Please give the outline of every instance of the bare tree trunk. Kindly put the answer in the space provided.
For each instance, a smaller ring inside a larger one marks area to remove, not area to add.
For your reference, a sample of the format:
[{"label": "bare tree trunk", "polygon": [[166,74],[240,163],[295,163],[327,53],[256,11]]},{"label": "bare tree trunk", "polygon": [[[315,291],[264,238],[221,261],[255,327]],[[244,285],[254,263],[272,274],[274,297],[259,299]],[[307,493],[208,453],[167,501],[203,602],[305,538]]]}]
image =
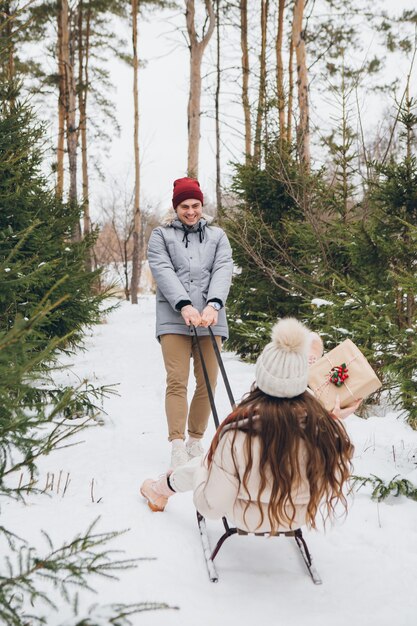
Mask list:
[{"label": "bare tree trunk", "polygon": [[403,293],[397,286],[396,293],[396,297],[397,319],[397,325],[399,329],[403,329],[405,327],[404,314]]},{"label": "bare tree trunk", "polygon": [[134,211],[133,246],[132,265],[131,288],[131,300],[132,304],[138,304],[138,293],[141,271],[141,252],[140,250],[141,236],[140,191],[140,172],[139,149],[139,114],[138,91],[138,63],[137,40],[138,34],[137,30],[138,0],[131,0],[132,14],[132,32],[133,54],[133,88],[134,110],[134,147],[135,169]]},{"label": "bare tree trunk", "polygon": [[285,110],[284,74],[284,69],[282,51],[284,24],[284,16],[285,0],[279,0],[278,15],[278,25],[276,43],[276,53],[277,75],[277,96],[278,104],[279,122],[280,140],[281,144],[286,140]]},{"label": "bare tree trunk", "polygon": [[201,51],[191,47],[190,52],[190,91],[187,111],[188,123],[188,149],[187,172],[188,176],[198,178],[199,156],[200,126],[201,102],[201,66],[202,56]]},{"label": "bare tree trunk", "polygon": [[65,19],[64,12],[63,0],[59,0],[57,8],[57,30],[58,36],[57,45],[58,67],[58,88],[59,92],[58,99],[58,130],[57,153],[57,170],[56,195],[61,199],[63,195],[64,183],[64,165],[65,133],[66,102],[65,91],[65,65],[63,57],[63,20],[67,19],[67,12]]},{"label": "bare tree trunk", "polygon": [[13,3],[7,0],[3,0],[0,4],[0,77],[5,91],[2,95],[2,103],[8,111],[12,111],[15,106],[17,92],[15,82],[15,47],[13,21],[19,12],[18,6],[14,6]]},{"label": "bare tree trunk", "polygon": [[294,46],[292,34],[291,35],[290,41],[289,58],[288,68],[289,82],[288,96],[287,115],[287,141],[290,145],[292,141],[292,126],[293,104],[294,81],[293,76],[293,68]]},{"label": "bare tree trunk", "polygon": [[66,64],[66,69],[68,96],[67,129],[67,144],[69,164],[70,185],[69,188],[69,198],[70,202],[77,203],[77,157],[78,135],[78,130],[76,118],[77,111],[76,92],[75,67],[76,34],[74,21],[74,17],[72,14],[69,24],[69,46],[68,50],[69,54]]},{"label": "bare tree trunk", "polygon": [[216,0],[216,25],[217,45],[216,54],[217,78],[215,100],[215,111],[216,133],[216,190],[217,212],[221,212],[222,206],[221,183],[221,170],[220,147],[220,123],[219,116],[220,94],[221,78],[220,55],[220,1]]},{"label": "bare tree trunk", "polygon": [[[412,145],[413,131],[411,125],[407,123],[406,130],[406,155],[407,161],[410,161],[412,154]],[[407,116],[412,116],[412,100],[410,100],[410,88],[409,90],[410,82],[410,77],[408,77],[406,88],[405,99],[406,107],[405,105]]]},{"label": "bare tree trunk", "polygon": [[[415,314],[415,298],[414,293],[411,292],[407,293],[407,325],[410,329],[412,327]],[[409,341],[412,342],[412,338],[410,333]]]},{"label": "bare tree trunk", "polygon": [[[91,224],[89,206],[89,185],[88,166],[87,143],[87,100],[89,75],[88,72],[89,54],[91,23],[91,7],[88,6],[85,24],[85,40],[84,37],[84,25],[83,0],[79,1],[78,27],[79,63],[79,83],[78,87],[79,107],[79,125],[81,137],[82,188],[83,226],[84,236],[88,235],[91,231]],[[92,250],[87,254],[85,265],[87,271],[92,271],[93,265]]]},{"label": "bare tree trunk", "polygon": [[[406,319],[408,328],[412,328],[414,319],[414,315],[416,299],[414,293],[409,289],[407,289],[406,300]],[[411,124],[408,123],[406,129],[406,150],[407,168],[411,167],[413,136],[413,130]],[[410,120],[412,118],[412,108],[413,100],[410,99],[409,78],[408,79],[406,89],[406,113]],[[410,240],[409,232],[407,232],[404,237],[404,250],[411,249],[413,244]],[[411,332],[408,336],[408,340],[411,345],[412,341]]]},{"label": "bare tree trunk", "polygon": [[123,241],[123,257],[124,279],[124,289],[125,297],[126,301],[129,301],[130,295],[129,284],[128,261],[128,240]]},{"label": "bare tree trunk", "polygon": [[201,65],[204,52],[207,45],[213,33],[215,26],[215,15],[212,0],[204,0],[206,13],[207,17],[209,21],[207,31],[204,26],[201,40],[198,39],[195,24],[195,0],[185,0],[186,12],[186,23],[189,40],[190,58],[190,82],[188,106],[187,112],[188,118],[188,159],[187,168],[188,176],[198,178],[199,151],[200,131],[201,99]]},{"label": "bare tree trunk", "polygon": [[[62,45],[63,61],[65,68],[65,92],[66,114],[66,126],[67,146],[69,165],[69,191],[68,198],[71,205],[77,204],[77,156],[78,130],[76,122],[76,105],[75,62],[76,30],[73,25],[74,16],[69,16],[68,9],[68,0],[62,0]],[[81,241],[81,227],[78,220],[72,232],[72,241]]]},{"label": "bare tree trunk", "polygon": [[296,53],[297,65],[297,80],[298,94],[299,116],[299,123],[297,131],[297,140],[300,159],[307,171],[310,169],[310,146],[309,113],[308,79],[306,57],[305,32],[302,27],[305,3],[305,0],[295,0],[293,18],[293,40]]},{"label": "bare tree trunk", "polygon": [[254,157],[255,161],[259,162],[261,153],[262,121],[265,108],[266,92],[266,49],[267,27],[269,0],[261,0],[261,42],[260,65],[260,75],[256,124],[255,128],[254,151]]},{"label": "bare tree trunk", "polygon": [[13,38],[12,14],[10,5],[10,1],[5,1],[3,8],[3,12],[5,19],[5,24],[6,44],[8,52],[7,58],[6,71],[6,79],[9,84],[13,81],[15,74],[14,47]]},{"label": "bare tree trunk", "polygon": [[242,102],[244,114],[245,136],[245,159],[247,164],[251,158],[252,142],[252,136],[249,97],[248,93],[249,89],[249,77],[250,73],[248,43],[247,4],[247,0],[240,0],[240,20],[242,60]]},{"label": "bare tree trunk", "polygon": [[342,222],[346,223],[348,214],[349,192],[349,162],[348,158],[349,144],[348,111],[347,106],[348,98],[346,90],[345,79],[344,62],[343,62],[341,91],[342,113],[342,130],[341,128],[342,140],[341,169],[342,195],[342,203],[343,207],[342,212]]}]

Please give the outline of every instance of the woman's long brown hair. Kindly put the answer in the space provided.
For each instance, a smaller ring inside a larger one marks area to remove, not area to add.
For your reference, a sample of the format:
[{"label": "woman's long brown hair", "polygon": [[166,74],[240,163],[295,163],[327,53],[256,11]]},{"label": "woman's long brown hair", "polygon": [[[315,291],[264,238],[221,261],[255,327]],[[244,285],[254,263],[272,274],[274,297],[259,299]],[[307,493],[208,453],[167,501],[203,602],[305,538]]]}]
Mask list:
[{"label": "woman's long brown hair", "polygon": [[336,419],[308,392],[290,399],[269,396],[254,386],[237,407],[220,425],[212,442],[208,455],[208,463],[210,468],[214,453],[223,434],[229,431],[234,431],[231,449],[237,475],[237,465],[233,450],[237,432],[242,431],[247,434],[244,451],[247,464],[243,477],[238,477],[248,496],[247,510],[251,502],[247,482],[253,466],[252,437],[259,438],[261,449],[259,473],[261,479],[257,500],[261,515],[261,526],[264,517],[261,502],[261,495],[269,483],[271,495],[268,507],[268,516],[272,532],[282,525],[291,527],[296,515],[293,495],[301,483],[300,460],[300,443],[304,441],[305,451],[306,475],[310,491],[310,498],[307,509],[306,522],[309,527],[316,528],[316,517],[319,510],[325,520],[335,516],[337,503],[341,503],[346,512],[347,506],[344,487],[351,473],[351,460],[354,448],[342,423]]}]

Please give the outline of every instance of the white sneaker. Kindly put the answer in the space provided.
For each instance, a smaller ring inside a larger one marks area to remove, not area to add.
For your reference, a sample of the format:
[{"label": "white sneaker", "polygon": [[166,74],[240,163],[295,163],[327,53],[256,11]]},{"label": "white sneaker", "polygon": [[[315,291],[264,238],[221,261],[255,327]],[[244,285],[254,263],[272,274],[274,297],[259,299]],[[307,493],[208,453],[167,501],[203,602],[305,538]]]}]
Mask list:
[{"label": "white sneaker", "polygon": [[202,456],[205,452],[200,440],[199,440],[193,439],[195,440],[187,441],[186,446],[186,451],[188,454],[189,459]]},{"label": "white sneaker", "polygon": [[182,445],[178,444],[172,446],[171,459],[171,464],[170,466],[173,470],[180,466],[181,466],[188,462],[189,458],[188,453],[183,442],[182,441]]}]

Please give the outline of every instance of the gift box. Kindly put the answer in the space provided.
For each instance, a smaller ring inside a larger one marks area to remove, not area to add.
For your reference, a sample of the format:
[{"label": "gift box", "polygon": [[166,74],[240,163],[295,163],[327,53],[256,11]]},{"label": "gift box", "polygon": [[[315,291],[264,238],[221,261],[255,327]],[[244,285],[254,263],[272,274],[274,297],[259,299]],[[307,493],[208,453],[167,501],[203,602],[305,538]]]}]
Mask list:
[{"label": "gift box", "polygon": [[365,398],[381,387],[381,383],[369,363],[356,345],[349,339],[347,339],[315,362],[309,369],[308,385],[318,400],[330,411],[334,408],[337,394],[339,395],[341,408],[351,405],[356,400]]}]

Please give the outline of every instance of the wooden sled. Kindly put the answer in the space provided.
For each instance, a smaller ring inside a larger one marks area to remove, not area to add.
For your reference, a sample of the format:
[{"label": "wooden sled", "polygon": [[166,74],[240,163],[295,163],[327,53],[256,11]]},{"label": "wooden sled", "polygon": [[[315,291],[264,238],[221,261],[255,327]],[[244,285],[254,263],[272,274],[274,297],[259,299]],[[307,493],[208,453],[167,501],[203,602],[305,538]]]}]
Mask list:
[{"label": "wooden sled", "polygon": [[[271,536],[271,533],[249,533],[235,527],[230,527],[225,517],[222,519],[225,531],[218,541],[213,551],[211,550],[205,518],[197,511],[197,519],[205,558],[210,582],[218,582],[219,578],[214,564],[214,560],[219,552],[224,542],[231,536],[235,534],[247,536],[251,535],[267,537]],[[319,585],[323,583],[313,563],[312,557],[300,528],[293,531],[283,531],[274,533],[272,536],[277,537],[279,536],[294,537],[298,549],[303,559],[303,561],[314,584]]]}]

